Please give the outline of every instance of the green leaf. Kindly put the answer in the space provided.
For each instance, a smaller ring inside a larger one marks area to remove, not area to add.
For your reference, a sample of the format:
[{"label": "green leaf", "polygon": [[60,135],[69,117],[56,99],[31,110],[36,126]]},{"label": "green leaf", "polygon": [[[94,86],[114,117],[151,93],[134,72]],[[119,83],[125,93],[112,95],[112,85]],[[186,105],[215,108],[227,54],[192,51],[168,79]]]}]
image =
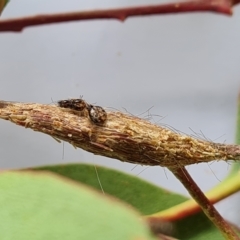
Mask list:
[{"label": "green leaf", "polygon": [[[130,204],[140,211],[143,214],[151,214],[168,208],[187,200],[187,198],[151,184],[138,178],[115,170],[97,166],[97,170],[104,192],[112,195]],[[204,214],[200,213],[190,217],[173,222],[176,237],[180,239],[194,239],[198,240],[207,238],[211,239],[223,239],[220,233]],[[68,165],[49,166],[37,168],[34,170],[47,170],[64,176],[79,182],[84,183],[101,191],[101,189],[96,175],[95,166],[84,164],[70,164]]]},{"label": "green leaf", "polygon": [[115,170],[103,167],[85,164],[69,164],[67,165],[63,165],[49,166],[36,168],[33,170],[45,170],[53,172],[85,184],[101,191],[100,185],[97,177],[95,167],[96,167],[101,184],[103,188],[104,192],[116,197],[128,203],[138,209],[141,213],[145,215],[154,213],[163,210],[179,203],[183,202],[187,199],[179,194],[175,194],[165,189],[160,188],[137,177],[132,176]]},{"label": "green leaf", "polygon": [[1,14],[3,10],[9,2],[11,0],[0,0],[0,14]]},{"label": "green leaf", "polygon": [[130,208],[125,206],[114,199],[109,199],[96,192],[76,183],[49,173],[23,172],[5,172],[0,175],[0,212],[1,224],[0,239],[9,240],[17,239],[22,240],[34,239],[35,240],[46,239],[57,240],[98,239],[102,240],[111,239],[121,240],[126,239],[154,239],[148,228],[140,219],[138,214]]},{"label": "green leaf", "polygon": [[[240,97],[239,95],[238,104],[237,117],[236,132],[236,141],[235,139],[236,144],[240,145]],[[240,170],[240,162],[234,162],[232,166],[231,171],[228,177],[232,177],[230,176],[237,174]]]},{"label": "green leaf", "polygon": [[238,105],[237,114],[237,118],[236,133],[236,141],[235,139],[236,144],[240,144],[240,96],[239,94]]}]

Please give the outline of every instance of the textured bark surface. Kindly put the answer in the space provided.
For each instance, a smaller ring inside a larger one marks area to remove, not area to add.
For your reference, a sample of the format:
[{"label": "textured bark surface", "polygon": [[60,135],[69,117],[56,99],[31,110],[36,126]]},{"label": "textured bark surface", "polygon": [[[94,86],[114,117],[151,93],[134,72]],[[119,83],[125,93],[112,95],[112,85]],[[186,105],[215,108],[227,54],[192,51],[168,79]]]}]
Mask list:
[{"label": "textured bark surface", "polygon": [[56,139],[67,141],[75,147],[78,147],[95,154],[117,159],[135,164],[148,165],[157,165],[167,167],[176,168],[187,165],[215,160],[238,160],[240,155],[239,146],[233,145],[218,144],[193,138],[189,136],[180,134],[151,123],[143,119],[120,112],[107,111],[107,121],[102,125],[98,125],[91,121],[88,110],[77,111],[52,105],[46,105],[34,103],[21,103],[0,101],[0,118],[7,120],[27,128],[50,135]]}]

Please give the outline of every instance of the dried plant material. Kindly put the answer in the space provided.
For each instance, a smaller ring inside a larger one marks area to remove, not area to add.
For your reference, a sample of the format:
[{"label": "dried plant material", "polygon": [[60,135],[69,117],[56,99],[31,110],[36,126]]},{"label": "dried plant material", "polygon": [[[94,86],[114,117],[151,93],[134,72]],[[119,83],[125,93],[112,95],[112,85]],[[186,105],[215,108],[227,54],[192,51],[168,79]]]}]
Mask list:
[{"label": "dried plant material", "polygon": [[173,168],[178,168],[186,165],[217,160],[240,160],[240,146],[221,144],[196,139],[186,135],[182,135],[165,128],[153,124],[145,120],[116,111],[106,111],[107,117],[105,122],[101,126],[91,120],[88,109],[84,109],[81,111],[55,106],[33,103],[21,103],[0,101],[0,118],[4,119],[33,130],[47,134],[57,139],[68,142],[74,146],[96,154],[136,164],[147,165],[156,165]]}]

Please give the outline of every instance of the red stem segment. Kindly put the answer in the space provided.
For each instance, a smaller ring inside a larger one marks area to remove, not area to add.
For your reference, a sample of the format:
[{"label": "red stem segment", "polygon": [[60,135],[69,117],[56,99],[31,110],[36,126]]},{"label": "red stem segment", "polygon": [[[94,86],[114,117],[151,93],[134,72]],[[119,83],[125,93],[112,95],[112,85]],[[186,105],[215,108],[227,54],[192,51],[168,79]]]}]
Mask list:
[{"label": "red stem segment", "polygon": [[196,202],[199,204],[206,215],[215,225],[222,233],[225,238],[231,240],[238,240],[240,239],[238,236],[231,227],[222,217],[200,189],[191,177],[187,171],[184,167],[178,168],[169,168],[173,173],[181,182],[185,187]]},{"label": "red stem segment", "polygon": [[12,31],[18,32],[22,31],[25,27],[41,25],[73,21],[83,20],[104,19],[117,19],[123,22],[127,17],[140,16],[152,15],[161,14],[182,13],[191,12],[213,12],[231,15],[232,11],[231,7],[236,4],[240,2],[240,0],[190,0],[192,1],[179,2],[164,4],[153,5],[121,8],[100,10],[84,11],[64,13],[50,14],[23,17],[21,18],[8,19],[0,21],[0,32]]}]

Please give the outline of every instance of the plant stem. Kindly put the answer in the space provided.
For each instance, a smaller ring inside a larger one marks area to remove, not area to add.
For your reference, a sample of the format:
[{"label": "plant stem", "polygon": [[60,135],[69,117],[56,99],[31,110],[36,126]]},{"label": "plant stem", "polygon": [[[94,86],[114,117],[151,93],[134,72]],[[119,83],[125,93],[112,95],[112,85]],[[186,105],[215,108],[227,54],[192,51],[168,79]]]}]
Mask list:
[{"label": "plant stem", "polygon": [[221,232],[226,239],[233,240],[238,240],[240,239],[238,236],[231,227],[222,217],[200,189],[191,177],[187,171],[184,167],[179,167],[177,168],[169,168],[170,171],[178,178],[188,191],[195,201],[199,204],[206,215],[215,225]]},{"label": "plant stem", "polygon": [[[200,212],[201,208],[200,207],[195,200],[191,199],[184,202],[167,209],[150,215],[147,215],[146,218],[155,218],[163,219],[169,221],[176,221],[197,213]],[[236,174],[230,178],[228,178],[206,193],[205,194],[209,200],[212,204],[216,203],[235,193],[240,191],[240,173]]]},{"label": "plant stem", "polygon": [[163,14],[181,13],[192,12],[212,12],[230,15],[232,14],[232,6],[238,4],[240,0],[234,0],[236,1],[228,0],[188,0],[190,1],[179,2],[164,4],[130,7],[120,8],[99,10],[85,11],[71,12],[67,13],[45,14],[40,15],[17,18],[2,20],[0,22],[0,32],[5,32],[9,31],[18,32],[22,31],[26,27],[49,24],[64,22],[84,20],[103,19],[117,19],[123,22],[127,17],[140,16]]},{"label": "plant stem", "polygon": [[214,143],[193,138],[190,136],[181,134],[151,123],[143,119],[116,111],[107,111],[106,121],[102,124],[97,124],[92,121],[88,109],[80,111],[61,107],[34,103],[19,103],[0,101],[0,118],[7,120],[27,128],[50,135],[55,139],[66,141],[73,145],[74,147],[78,147],[95,154],[117,159],[136,164],[174,168],[204,162],[209,162],[213,160],[240,160],[240,146]]}]

